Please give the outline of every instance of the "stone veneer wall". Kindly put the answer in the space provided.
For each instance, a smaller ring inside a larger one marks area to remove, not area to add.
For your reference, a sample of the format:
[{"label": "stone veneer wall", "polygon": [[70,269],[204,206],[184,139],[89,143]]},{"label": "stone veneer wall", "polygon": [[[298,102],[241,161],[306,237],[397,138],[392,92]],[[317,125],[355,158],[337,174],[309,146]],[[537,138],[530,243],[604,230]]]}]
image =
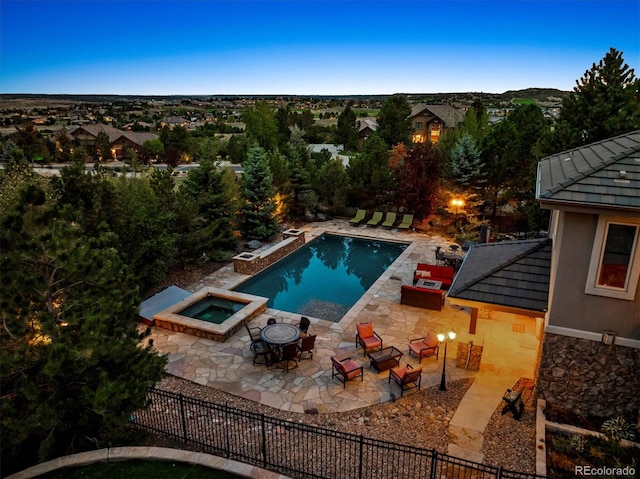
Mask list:
[{"label": "stone veneer wall", "polygon": [[[480,368],[483,350],[483,346],[475,345],[471,346],[471,354],[469,355],[469,343],[458,342],[458,346],[456,360],[456,367],[464,369],[467,365],[467,370],[474,371],[479,371]],[[467,359],[469,359],[468,367],[467,364]]]},{"label": "stone veneer wall", "polygon": [[[295,235],[288,235],[287,232],[283,233],[284,239],[264,252],[259,254],[249,253],[244,253],[234,257],[234,271],[238,273],[250,275],[256,274],[305,244],[305,233],[302,231]],[[248,259],[242,259],[243,255],[252,256]]]},{"label": "stone veneer wall", "polygon": [[595,341],[553,334],[546,332],[538,377],[538,389],[540,397],[552,405],[567,408],[578,414],[585,416],[590,415],[609,418],[622,414],[626,416],[635,417],[640,407],[640,350],[616,345],[611,346]]}]

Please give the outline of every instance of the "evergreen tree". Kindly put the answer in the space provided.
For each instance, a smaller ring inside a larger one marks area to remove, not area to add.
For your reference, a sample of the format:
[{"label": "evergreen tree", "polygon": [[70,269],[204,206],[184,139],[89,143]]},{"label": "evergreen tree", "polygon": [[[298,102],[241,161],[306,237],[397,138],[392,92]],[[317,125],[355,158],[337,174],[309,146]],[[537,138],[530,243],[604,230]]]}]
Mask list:
[{"label": "evergreen tree", "polygon": [[253,147],[248,150],[247,159],[244,164],[244,171],[241,181],[241,195],[244,200],[240,210],[239,228],[244,237],[250,240],[269,240],[278,232],[278,225],[276,216],[275,191],[273,181],[265,151],[259,147]]},{"label": "evergreen tree", "polygon": [[625,63],[621,52],[612,48],[596,66],[595,62],[591,69],[586,71],[581,79],[577,80],[573,92],[564,99],[559,117],[560,130],[565,133],[562,143],[560,150],[595,142],[634,130],[640,129],[640,79],[636,78],[634,71]]},{"label": "evergreen tree", "polygon": [[185,214],[182,232],[178,235],[179,249],[185,254],[189,254],[191,259],[198,259],[204,256],[216,260],[224,259],[228,256],[228,252],[233,249],[236,243],[231,221],[233,216],[233,210],[230,196],[224,173],[211,160],[204,160],[198,168],[191,170],[179,189],[179,196],[181,196],[181,211],[178,215]]},{"label": "evergreen tree", "polygon": [[362,208],[373,208],[386,207],[393,204],[396,188],[394,175],[389,165],[390,156],[386,143],[375,133],[364,144],[363,151],[351,159],[347,171],[350,181],[352,202]]},{"label": "evergreen tree", "polygon": [[84,236],[82,228],[60,216],[58,208],[36,184],[23,189],[18,202],[0,214],[0,241],[3,253],[0,259],[3,282],[0,308],[2,312],[0,377],[2,390],[1,411],[3,473],[29,465],[36,461],[84,450],[107,446],[129,431],[128,423],[132,413],[145,405],[147,389],[161,378],[166,361],[152,350],[140,347],[135,319],[140,299],[137,286],[128,266],[119,256],[114,235],[107,233],[91,238]]},{"label": "evergreen tree", "polygon": [[459,185],[463,187],[477,187],[485,182],[486,175],[486,171],[483,171],[483,163],[481,158],[481,154],[471,134],[465,133],[457,142],[451,154],[450,163],[451,179]]},{"label": "evergreen tree", "polygon": [[405,95],[394,95],[386,100],[379,112],[378,121],[378,127],[377,131],[388,147],[392,147],[399,143],[403,143],[408,146],[411,142],[412,124],[410,117],[411,111],[411,107]]},{"label": "evergreen tree", "polygon": [[334,140],[336,144],[342,144],[345,150],[353,150],[356,148],[358,139],[358,126],[357,117],[350,104],[339,114]]},{"label": "evergreen tree", "polygon": [[267,151],[274,151],[278,145],[279,133],[274,110],[270,107],[266,101],[259,101],[252,107],[245,108],[242,115],[243,120],[246,125],[246,134],[248,139],[256,143]]},{"label": "evergreen tree", "polygon": [[319,201],[326,203],[334,214],[341,214],[346,206],[346,204],[349,188],[349,178],[342,161],[338,159],[334,159],[323,165],[318,174],[314,183],[314,190],[318,196]]}]

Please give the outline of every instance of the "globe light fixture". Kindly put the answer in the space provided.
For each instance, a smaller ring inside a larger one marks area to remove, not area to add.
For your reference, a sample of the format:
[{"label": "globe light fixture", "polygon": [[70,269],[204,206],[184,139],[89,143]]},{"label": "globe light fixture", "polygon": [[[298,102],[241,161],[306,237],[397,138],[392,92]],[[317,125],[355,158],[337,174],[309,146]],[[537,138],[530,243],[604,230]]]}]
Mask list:
[{"label": "globe light fixture", "polygon": [[457,219],[458,213],[458,209],[459,207],[463,207],[465,203],[463,199],[455,198],[451,200],[451,204],[454,208],[454,221],[455,227],[457,230],[458,226]]},{"label": "globe light fixture", "polygon": [[444,356],[442,373],[440,385],[439,390],[446,391],[446,382],[445,375],[447,352],[447,342],[452,341],[456,338],[456,333],[452,330],[447,333],[438,333],[437,336],[439,342],[444,344]]}]

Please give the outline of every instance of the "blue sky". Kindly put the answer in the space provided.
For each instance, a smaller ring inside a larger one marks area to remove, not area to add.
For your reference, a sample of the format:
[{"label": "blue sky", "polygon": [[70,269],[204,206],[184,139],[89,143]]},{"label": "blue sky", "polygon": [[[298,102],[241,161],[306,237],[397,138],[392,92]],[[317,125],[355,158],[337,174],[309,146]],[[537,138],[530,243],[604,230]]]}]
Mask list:
[{"label": "blue sky", "polygon": [[613,47],[622,52],[626,62],[640,73],[640,0],[470,1],[442,0],[403,1],[255,0],[192,1],[2,0],[0,4],[0,93],[139,94],[153,95],[278,94],[316,95],[416,93],[478,91],[499,93],[512,89],[543,87],[571,90],[578,78]]}]

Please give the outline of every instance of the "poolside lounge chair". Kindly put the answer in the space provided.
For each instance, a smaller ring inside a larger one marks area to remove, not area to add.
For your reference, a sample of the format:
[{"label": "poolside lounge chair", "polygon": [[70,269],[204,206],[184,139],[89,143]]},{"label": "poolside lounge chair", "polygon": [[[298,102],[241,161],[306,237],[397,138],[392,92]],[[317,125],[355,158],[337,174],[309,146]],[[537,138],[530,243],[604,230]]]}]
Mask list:
[{"label": "poolside lounge chair", "polygon": [[374,331],[372,322],[367,322],[363,323],[356,324],[356,347],[363,347],[365,356],[368,350],[373,349],[381,350],[383,346],[383,339]]},{"label": "poolside lounge chair", "polygon": [[367,225],[372,226],[378,226],[382,220],[383,216],[382,212],[378,211],[374,212],[372,217],[367,223]]},{"label": "poolside lounge chair", "polygon": [[398,226],[398,228],[402,229],[406,229],[410,228],[413,222],[413,214],[404,214],[402,221]]},{"label": "poolside lounge chair", "polygon": [[436,332],[431,329],[426,336],[419,338],[410,340],[409,345],[409,355],[413,354],[419,359],[419,363],[421,363],[422,359],[426,357],[435,356],[436,360],[438,359],[439,345]]},{"label": "poolside lounge chair", "polygon": [[396,216],[397,216],[395,212],[386,212],[386,217],[383,223],[382,224],[383,227],[387,227],[391,228],[395,222],[396,220]]},{"label": "poolside lounge chair", "polygon": [[366,214],[366,210],[360,209],[358,209],[354,218],[353,218],[348,221],[352,224],[358,224],[362,222],[365,218]]},{"label": "poolside lounge chair", "polygon": [[363,367],[349,357],[340,359],[336,356],[331,357],[332,365],[332,377],[338,377],[343,384],[343,388],[346,388],[346,382],[353,379],[360,377],[363,382]]}]

